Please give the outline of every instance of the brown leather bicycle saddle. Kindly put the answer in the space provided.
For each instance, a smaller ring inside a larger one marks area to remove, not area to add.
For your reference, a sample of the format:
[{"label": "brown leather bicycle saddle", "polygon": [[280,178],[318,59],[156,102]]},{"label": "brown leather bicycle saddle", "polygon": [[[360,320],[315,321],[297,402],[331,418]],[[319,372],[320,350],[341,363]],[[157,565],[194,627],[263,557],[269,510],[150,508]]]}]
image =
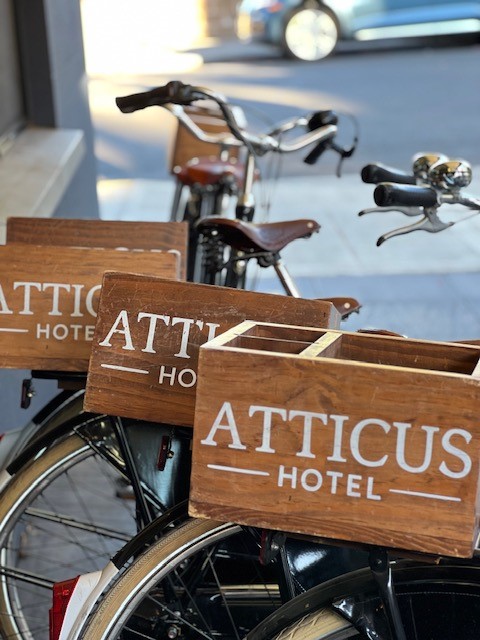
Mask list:
[{"label": "brown leather bicycle saddle", "polygon": [[197,226],[200,232],[215,230],[219,232],[226,243],[238,250],[247,251],[266,251],[276,253],[293,241],[300,238],[306,238],[319,231],[320,226],[315,220],[303,219],[282,222],[264,223],[259,224],[244,222],[239,220],[220,217],[207,217],[199,222]]},{"label": "brown leather bicycle saddle", "polygon": [[202,156],[204,157],[193,158],[183,165],[175,167],[174,172],[177,178],[186,186],[191,186],[195,184],[206,186],[218,183],[221,178],[230,178],[234,180],[237,186],[241,185],[244,175],[244,165],[235,161],[235,159],[222,160],[215,156]]}]

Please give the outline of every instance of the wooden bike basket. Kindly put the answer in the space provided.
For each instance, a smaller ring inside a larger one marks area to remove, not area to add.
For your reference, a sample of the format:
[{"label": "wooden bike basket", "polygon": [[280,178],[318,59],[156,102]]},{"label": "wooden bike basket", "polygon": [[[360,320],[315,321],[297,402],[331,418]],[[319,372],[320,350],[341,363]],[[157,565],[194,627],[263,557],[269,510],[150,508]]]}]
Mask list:
[{"label": "wooden bike basket", "polygon": [[480,347],[256,322],[244,322],[200,348],[190,510],[192,515],[329,538],[430,553],[470,557],[478,531],[478,499],[479,453]]},{"label": "wooden bike basket", "polygon": [[128,269],[169,278],[177,278],[179,257],[177,253],[153,251],[120,251],[104,249],[44,246],[13,244],[0,247],[0,367],[70,371],[86,371],[93,337],[99,293],[103,274],[106,270]]},{"label": "wooden bike basket", "polygon": [[45,245],[87,247],[118,248],[148,250],[156,250],[176,252],[180,257],[180,270],[179,277],[183,280],[186,276],[186,264],[188,233],[188,227],[187,223],[114,221],[81,219],[36,218],[12,217],[7,220],[6,244],[15,243]]},{"label": "wooden bike basket", "polygon": [[[178,169],[193,158],[214,156],[219,157],[221,153],[222,149],[221,145],[217,145],[199,140],[187,130],[185,126],[178,122],[176,134],[170,156],[170,170],[173,175]],[[187,106],[183,108],[199,128],[209,134],[231,133],[219,109],[217,108],[208,108],[196,106]],[[238,147],[228,147],[228,158],[238,158]]]},{"label": "wooden bike basket", "polygon": [[193,424],[198,354],[199,346],[216,334],[234,326],[249,316],[268,321],[279,319],[298,324],[311,324],[313,320],[323,327],[338,326],[339,316],[331,303],[237,290],[221,287],[163,280],[158,278],[110,272],[104,279],[86,389],[85,408],[90,411],[185,426]]}]

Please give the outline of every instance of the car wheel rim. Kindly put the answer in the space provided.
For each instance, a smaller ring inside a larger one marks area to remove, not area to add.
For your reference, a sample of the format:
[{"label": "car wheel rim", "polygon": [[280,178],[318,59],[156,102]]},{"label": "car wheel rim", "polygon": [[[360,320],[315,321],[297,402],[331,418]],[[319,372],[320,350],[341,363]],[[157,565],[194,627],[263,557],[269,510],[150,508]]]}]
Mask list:
[{"label": "car wheel rim", "polygon": [[285,32],[285,40],[288,47],[294,56],[300,59],[308,61],[318,60],[327,56],[331,53],[337,42],[337,29],[334,20],[326,13],[320,10],[303,10],[294,15],[287,25]]}]

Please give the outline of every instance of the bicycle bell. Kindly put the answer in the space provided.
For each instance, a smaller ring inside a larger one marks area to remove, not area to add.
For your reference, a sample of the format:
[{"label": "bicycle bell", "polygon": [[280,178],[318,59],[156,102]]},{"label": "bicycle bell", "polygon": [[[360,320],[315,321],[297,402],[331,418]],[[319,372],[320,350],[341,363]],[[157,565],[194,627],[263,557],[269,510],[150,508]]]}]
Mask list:
[{"label": "bicycle bell", "polygon": [[418,153],[413,158],[413,173],[418,181],[425,182],[429,180],[429,171],[436,163],[445,162],[449,159],[446,155],[438,153]]},{"label": "bicycle bell", "polygon": [[429,181],[434,188],[444,191],[457,191],[469,185],[472,179],[472,169],[468,162],[461,160],[449,160],[449,161],[438,163],[432,167],[429,173]]}]

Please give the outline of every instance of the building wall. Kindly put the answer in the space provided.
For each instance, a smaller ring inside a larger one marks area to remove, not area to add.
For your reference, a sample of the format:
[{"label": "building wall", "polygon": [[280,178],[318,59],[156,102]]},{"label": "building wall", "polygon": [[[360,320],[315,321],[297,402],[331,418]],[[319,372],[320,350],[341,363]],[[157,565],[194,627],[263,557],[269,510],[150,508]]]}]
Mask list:
[{"label": "building wall", "polygon": [[230,39],[235,37],[235,20],[236,8],[238,4],[238,0],[200,0],[202,8],[204,36],[213,38]]},{"label": "building wall", "polygon": [[[80,16],[79,0],[14,0],[16,26],[19,46],[21,83],[25,102],[25,114],[28,125],[57,129],[83,130],[86,153],[53,214],[62,217],[99,217],[96,187],[96,164],[93,148],[93,130],[89,109]],[[37,385],[37,397],[33,400],[31,409],[24,411],[19,408],[21,380],[30,376],[30,372],[17,370],[1,370],[0,375],[0,387],[2,394],[2,410],[0,414],[0,432],[21,426],[57,392],[57,384],[49,381],[40,381]],[[32,148],[34,158],[38,150]],[[8,162],[8,154],[1,161]]]},{"label": "building wall", "polygon": [[88,101],[88,92],[82,36],[80,10],[78,0],[15,0],[16,15],[27,120],[30,124],[61,129],[77,129],[83,131],[86,150],[84,158],[55,213],[60,216],[75,217],[98,217],[99,213],[96,189],[96,163],[94,154],[93,131]]}]

